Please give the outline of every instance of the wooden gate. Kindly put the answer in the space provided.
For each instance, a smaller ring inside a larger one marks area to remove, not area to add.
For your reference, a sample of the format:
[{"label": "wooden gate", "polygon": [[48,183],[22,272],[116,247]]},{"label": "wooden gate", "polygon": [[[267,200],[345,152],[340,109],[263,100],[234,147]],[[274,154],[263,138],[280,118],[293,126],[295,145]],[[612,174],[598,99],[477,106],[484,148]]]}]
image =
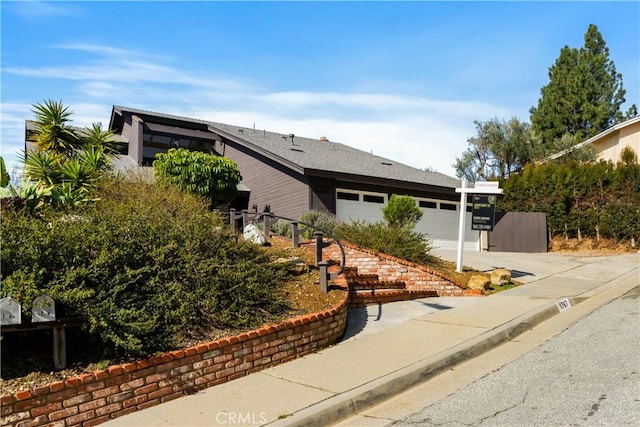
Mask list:
[{"label": "wooden gate", "polygon": [[546,218],[546,213],[540,212],[496,212],[496,220],[493,231],[488,232],[488,250],[495,252],[514,252],[537,253],[548,251],[548,234]]}]

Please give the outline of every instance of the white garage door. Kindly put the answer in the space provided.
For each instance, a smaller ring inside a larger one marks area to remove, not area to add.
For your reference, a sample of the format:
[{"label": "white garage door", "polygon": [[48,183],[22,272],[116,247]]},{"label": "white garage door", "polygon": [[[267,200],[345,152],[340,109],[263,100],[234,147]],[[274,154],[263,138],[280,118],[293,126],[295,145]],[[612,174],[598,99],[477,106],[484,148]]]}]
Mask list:
[{"label": "white garage door", "polygon": [[[431,240],[434,247],[457,249],[459,218],[459,203],[436,200],[415,198],[423,213],[423,217],[416,226],[416,231],[427,234]],[[383,216],[382,210],[386,204],[388,199],[387,195],[383,193],[374,193],[343,189],[336,189],[336,217],[342,221],[347,222],[355,220],[365,220],[370,222],[383,221]],[[466,250],[479,250],[479,232],[471,230],[471,212],[467,212],[465,240],[464,245]]]},{"label": "white garage door", "polygon": [[[450,248],[457,249],[459,218],[459,203],[427,199],[416,199],[419,206],[423,213],[423,216],[416,226],[417,231],[427,234],[431,239],[434,247]],[[464,246],[465,250],[479,250],[479,232],[471,229],[471,212],[466,212],[466,220]]]},{"label": "white garage door", "polygon": [[348,222],[358,220],[362,221],[375,222],[383,220],[383,215],[382,210],[386,204],[387,200],[387,195],[383,193],[360,192],[351,190],[336,189],[336,217],[343,222]]}]

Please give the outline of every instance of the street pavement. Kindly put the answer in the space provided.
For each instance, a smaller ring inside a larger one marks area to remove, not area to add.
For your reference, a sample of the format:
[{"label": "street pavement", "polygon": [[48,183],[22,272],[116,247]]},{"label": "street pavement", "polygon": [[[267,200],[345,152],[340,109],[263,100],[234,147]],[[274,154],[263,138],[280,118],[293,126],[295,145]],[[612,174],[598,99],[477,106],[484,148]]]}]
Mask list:
[{"label": "street pavement", "polygon": [[[565,316],[581,306],[589,308],[588,299],[614,299],[640,284],[639,253],[603,257],[579,257],[555,254],[465,252],[463,264],[487,272],[499,267],[509,269],[522,286],[487,297],[433,298],[374,306],[350,312],[348,326],[343,341],[319,352],[206,390],[107,422],[105,426],[208,426],[225,425],[324,426],[358,413],[463,362],[511,340],[542,322],[556,316]],[[444,259],[455,260],[455,251],[438,251]]]},{"label": "street pavement", "polygon": [[[507,426],[546,426],[565,425],[640,426],[640,326],[638,315],[640,287],[636,288],[599,309],[556,336],[515,361],[461,389],[434,404],[429,405],[390,426],[465,426],[474,425]],[[465,411],[455,410],[463,406]]]}]

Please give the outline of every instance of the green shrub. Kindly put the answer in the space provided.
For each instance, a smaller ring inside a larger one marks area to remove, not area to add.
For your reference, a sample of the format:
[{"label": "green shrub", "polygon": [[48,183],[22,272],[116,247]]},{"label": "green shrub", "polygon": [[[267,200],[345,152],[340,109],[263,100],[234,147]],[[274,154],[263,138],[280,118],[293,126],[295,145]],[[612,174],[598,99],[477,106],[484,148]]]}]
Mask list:
[{"label": "green shrub", "polygon": [[307,239],[313,238],[315,232],[319,231],[326,232],[333,234],[336,227],[340,222],[333,214],[327,211],[311,210],[311,211],[304,213],[299,217],[299,221],[315,226],[318,228],[308,227],[302,224],[300,225],[300,229],[306,228],[303,233],[303,237]]},{"label": "green shrub", "polygon": [[271,225],[270,229],[275,235],[291,238],[292,236],[291,224],[290,221],[280,219],[275,223]]},{"label": "green shrub", "polygon": [[430,242],[425,234],[417,232],[411,227],[392,227],[382,222],[376,222],[372,223],[364,221],[357,221],[347,224],[341,224],[336,227],[335,232],[337,238],[365,248],[373,249],[400,258],[419,263],[428,263],[432,258],[430,254],[432,247]]},{"label": "green shrub", "polygon": [[181,189],[209,200],[212,208],[223,202],[232,202],[237,194],[237,185],[241,179],[240,171],[237,165],[229,158],[211,155],[202,152],[192,151],[182,148],[169,149],[167,153],[158,153],[153,164],[154,171],[157,181],[162,184],[176,185]]},{"label": "green shrub", "polygon": [[417,205],[414,199],[409,196],[400,196],[393,194],[389,200],[387,205],[383,208],[383,216],[388,225],[392,227],[414,227],[417,222],[422,218],[423,214],[422,210]]},{"label": "green shrub", "polygon": [[280,288],[283,271],[271,263],[261,248],[237,238],[200,199],[173,189],[146,184],[112,181],[98,187],[99,201],[75,210],[72,215],[46,208],[34,215],[27,210],[3,209],[1,228],[3,239],[1,254],[2,295],[18,297],[28,313],[33,299],[43,293],[50,295],[66,314],[86,315],[88,332],[98,337],[112,353],[134,356],[175,348],[183,332],[201,327],[237,328],[253,327],[278,318],[287,310]]}]

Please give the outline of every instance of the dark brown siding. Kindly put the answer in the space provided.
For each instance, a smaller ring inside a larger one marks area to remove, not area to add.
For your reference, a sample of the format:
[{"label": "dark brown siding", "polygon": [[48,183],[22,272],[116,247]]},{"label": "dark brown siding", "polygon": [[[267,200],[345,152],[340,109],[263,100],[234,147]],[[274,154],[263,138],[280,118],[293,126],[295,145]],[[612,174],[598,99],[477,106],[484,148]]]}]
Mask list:
[{"label": "dark brown siding", "polygon": [[139,166],[142,161],[143,133],[142,124],[140,120],[128,114],[124,118],[123,128],[121,134],[128,142],[128,155],[138,162]]},{"label": "dark brown siding", "polygon": [[545,213],[531,212],[496,212],[496,220],[493,231],[488,233],[489,251],[498,252],[515,252],[536,253],[547,252],[548,248],[548,233]]},{"label": "dark brown siding", "polygon": [[258,211],[262,212],[265,205],[269,205],[274,214],[296,219],[303,213],[310,209],[309,196],[310,191],[306,179],[303,175],[287,169],[278,163],[259,154],[253,153],[241,146],[231,142],[221,145],[216,143],[216,151],[233,160],[240,168],[243,184],[250,189],[249,210],[251,210],[253,205],[257,205]]},{"label": "dark brown siding", "polygon": [[309,183],[311,190],[311,209],[328,211],[334,213],[336,209],[335,180],[327,178],[309,177]]}]

